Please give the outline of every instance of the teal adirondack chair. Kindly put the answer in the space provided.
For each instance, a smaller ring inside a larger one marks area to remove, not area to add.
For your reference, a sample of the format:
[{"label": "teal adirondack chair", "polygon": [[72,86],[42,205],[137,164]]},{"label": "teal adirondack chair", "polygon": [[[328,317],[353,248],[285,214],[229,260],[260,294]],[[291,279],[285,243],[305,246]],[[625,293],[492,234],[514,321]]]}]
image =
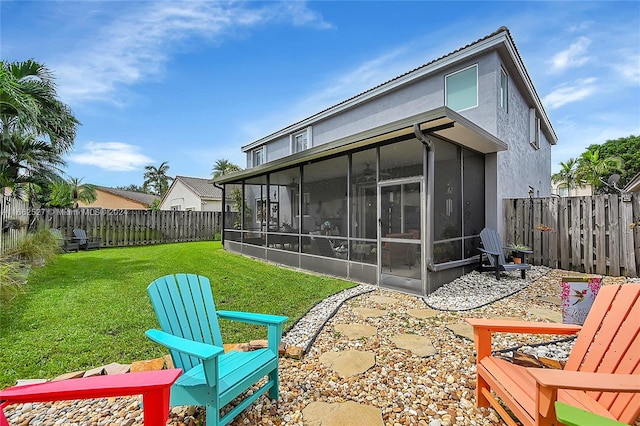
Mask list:
[{"label": "teal adirondack chair", "polygon": [[[148,338],[169,348],[175,368],[183,368],[183,373],[171,388],[170,406],[193,405],[206,407],[206,426],[226,425],[264,393],[268,391],[269,397],[277,400],[279,396],[278,349],[281,340],[283,324],[289,317],[264,314],[216,310],[209,279],[205,277],[191,274],[166,275],[151,283],[147,289],[162,331],[153,329],[146,332]],[[250,352],[224,351],[218,320],[219,318],[266,326],[268,347]],[[219,417],[221,409],[267,375],[267,382],[223,416]]]}]

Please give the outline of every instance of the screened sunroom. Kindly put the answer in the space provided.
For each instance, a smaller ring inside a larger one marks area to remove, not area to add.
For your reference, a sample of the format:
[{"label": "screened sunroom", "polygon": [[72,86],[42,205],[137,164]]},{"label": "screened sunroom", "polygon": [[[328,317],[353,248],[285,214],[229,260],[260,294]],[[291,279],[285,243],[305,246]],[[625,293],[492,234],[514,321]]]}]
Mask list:
[{"label": "screened sunroom", "polygon": [[426,295],[448,281],[476,267],[480,232],[485,226],[488,206],[495,205],[495,190],[490,189],[495,179],[495,161],[486,158],[507,147],[504,143],[448,108],[444,107],[426,113],[328,143],[217,179],[215,183],[223,188],[226,202],[223,241],[225,249],[280,264],[377,285],[414,294]]}]

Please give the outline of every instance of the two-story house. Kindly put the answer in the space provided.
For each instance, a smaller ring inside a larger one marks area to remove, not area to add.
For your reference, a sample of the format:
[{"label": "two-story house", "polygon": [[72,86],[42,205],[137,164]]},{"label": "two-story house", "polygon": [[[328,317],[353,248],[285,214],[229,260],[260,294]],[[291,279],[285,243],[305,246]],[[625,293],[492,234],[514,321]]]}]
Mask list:
[{"label": "two-story house", "polygon": [[237,217],[227,216],[224,226],[224,246],[228,250],[307,270],[315,271],[417,294],[427,294],[478,265],[479,233],[485,226],[500,230],[503,197],[550,196],[551,146],[557,143],[556,135],[508,29],[502,27],[494,33],[307,118],[242,147],[247,157],[247,169],[220,177],[214,181],[225,189],[226,211],[245,212]]}]

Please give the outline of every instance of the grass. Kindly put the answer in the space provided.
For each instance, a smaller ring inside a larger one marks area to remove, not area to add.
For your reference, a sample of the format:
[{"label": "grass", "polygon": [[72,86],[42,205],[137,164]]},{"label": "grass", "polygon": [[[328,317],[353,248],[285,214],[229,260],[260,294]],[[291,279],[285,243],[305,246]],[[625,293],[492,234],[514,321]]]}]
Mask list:
[{"label": "grass", "polygon": [[[71,253],[57,256],[44,267],[31,269],[25,294],[20,294],[0,310],[0,389],[15,384],[16,379],[39,378],[49,379],[64,373],[93,368],[113,362],[125,363],[158,357],[168,353],[164,348],[148,340],[143,333],[150,328],[159,328],[146,292],[147,285],[156,278],[170,273],[187,272],[210,277],[218,309],[247,311],[287,315],[290,319],[285,325],[285,329],[302,316],[316,303],[330,295],[355,285],[351,282],[289,270],[223,251],[219,242],[194,242]],[[221,325],[224,342],[229,343],[243,342],[267,336],[263,328],[225,321]]]}]

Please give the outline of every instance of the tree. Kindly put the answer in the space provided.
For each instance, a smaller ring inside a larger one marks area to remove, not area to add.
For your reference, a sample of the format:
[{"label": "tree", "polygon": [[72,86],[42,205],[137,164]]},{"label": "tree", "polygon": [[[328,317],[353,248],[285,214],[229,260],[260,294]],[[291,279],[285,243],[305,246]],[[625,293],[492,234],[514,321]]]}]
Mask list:
[{"label": "tree", "polygon": [[97,200],[97,196],[96,189],[94,185],[82,183],[82,179],[75,178],[71,178],[67,181],[60,179],[51,184],[51,192],[50,199],[46,204],[51,207],[70,208],[78,208],[79,202],[83,202],[85,204],[90,204]]},{"label": "tree", "polygon": [[581,186],[584,182],[578,179],[576,175],[577,172],[578,160],[574,158],[570,158],[567,162],[560,162],[561,170],[550,177],[554,183],[560,183],[565,184],[568,190]]},{"label": "tree", "polygon": [[168,162],[164,161],[157,168],[152,165],[145,166],[144,180],[143,187],[145,192],[149,192],[155,195],[162,196],[168,191],[169,186],[169,182],[174,180],[166,174],[169,168]]},{"label": "tree", "polygon": [[69,152],[72,148],[79,123],[68,106],[58,100],[52,72],[43,65],[32,60],[21,62],[12,62],[0,61],[0,186],[12,188],[15,194],[19,194],[25,186],[46,184],[61,174],[59,167],[63,165],[62,155]]},{"label": "tree", "polygon": [[621,158],[613,156],[605,157],[600,155],[599,149],[592,149],[585,152],[579,157],[576,172],[576,178],[589,184],[594,188],[595,192],[606,192],[606,186],[602,184],[602,179],[606,180],[611,174],[617,171],[622,171],[623,163]]},{"label": "tree", "polygon": [[32,133],[11,133],[4,140],[0,164],[0,187],[8,187],[19,193],[26,184],[41,184],[52,181],[59,177],[63,171],[59,168],[65,164],[60,156],[50,144],[36,139]]},{"label": "tree", "polygon": [[[640,173],[640,136],[629,135],[631,136],[605,141],[602,145],[593,144],[586,148],[590,151],[597,149],[602,157],[618,157],[624,162],[624,170],[619,171],[621,176],[618,186],[622,188],[637,174]],[[608,176],[602,177],[607,180]]]},{"label": "tree", "polygon": [[23,62],[12,62],[0,61],[0,125],[2,129],[2,138],[0,142],[0,151],[4,150],[4,144],[12,133],[25,134],[31,134],[38,138],[46,140],[57,153],[61,155],[67,153],[72,149],[76,133],[76,127],[80,124],[67,105],[58,100],[54,80],[53,73],[42,64],[30,59]]},{"label": "tree", "polygon": [[127,186],[117,186],[116,189],[122,190],[135,192],[146,193],[146,189],[142,186],[140,186],[135,184],[131,184]]},{"label": "tree", "polygon": [[212,178],[216,178],[223,175],[242,170],[239,166],[233,163],[226,159],[220,159],[215,162],[212,171]]}]

